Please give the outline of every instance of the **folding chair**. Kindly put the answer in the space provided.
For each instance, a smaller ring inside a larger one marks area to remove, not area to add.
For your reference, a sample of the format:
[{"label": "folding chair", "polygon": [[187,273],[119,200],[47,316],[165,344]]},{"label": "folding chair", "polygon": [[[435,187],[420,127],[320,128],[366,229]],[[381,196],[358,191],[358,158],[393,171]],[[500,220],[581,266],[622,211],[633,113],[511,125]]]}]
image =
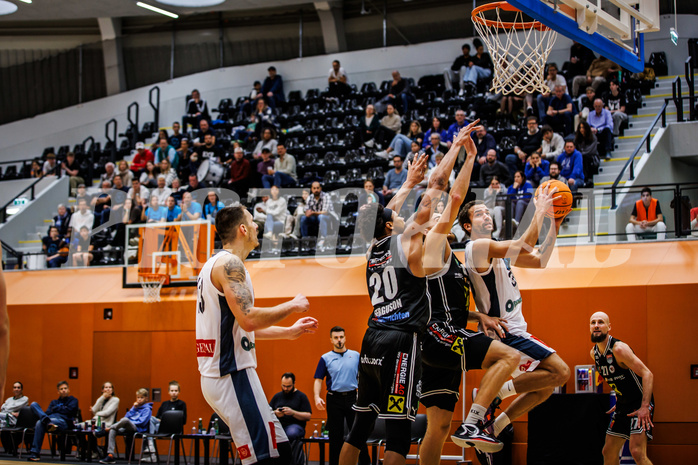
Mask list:
[{"label": "folding chair", "polygon": [[[38,418],[30,407],[27,406],[20,409],[16,424],[14,427],[3,427],[1,431],[9,433],[14,449],[19,451],[19,457],[21,460],[21,445],[24,444],[26,453],[29,451],[25,442],[25,437],[27,432],[33,433]],[[19,433],[22,432],[22,438],[19,447],[15,442],[15,433]]]}]

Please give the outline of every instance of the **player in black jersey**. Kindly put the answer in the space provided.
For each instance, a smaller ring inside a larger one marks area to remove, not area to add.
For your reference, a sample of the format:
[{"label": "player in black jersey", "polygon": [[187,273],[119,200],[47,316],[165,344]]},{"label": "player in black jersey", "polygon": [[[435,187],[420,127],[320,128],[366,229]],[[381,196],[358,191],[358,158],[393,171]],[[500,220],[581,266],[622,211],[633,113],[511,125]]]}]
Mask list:
[{"label": "player in black jersey", "polygon": [[[470,291],[465,268],[453,253],[446,238],[457,217],[460,207],[469,187],[470,176],[477,151],[472,138],[468,136],[463,143],[467,156],[465,162],[450,191],[446,207],[437,223],[426,235],[424,265],[427,272],[432,315],[422,347],[423,366],[421,402],[427,407],[427,429],[420,452],[420,459],[427,465],[438,465],[444,443],[449,434],[454,408],[459,396],[459,387],[463,371],[483,368],[487,370],[482,380],[478,394],[459,432],[460,445],[467,447],[472,446],[485,452],[501,451],[502,443],[482,430],[485,412],[503,384],[518,365],[519,357],[517,352],[498,341],[494,341],[481,332],[465,330],[468,320],[478,321],[484,328],[504,334],[499,324],[500,320],[481,313],[469,312]],[[442,160],[442,164],[455,162],[455,158]]]},{"label": "player in black jersey", "polygon": [[[386,208],[374,203],[363,206],[359,213],[357,228],[365,239],[372,242],[367,255],[367,285],[373,308],[362,344],[355,420],[340,456],[340,465],[356,465],[361,448],[371,433],[377,416],[386,420],[386,442],[385,465],[403,465],[410,447],[411,425],[418,407],[421,376],[421,352],[419,344],[429,319],[429,297],[423,263],[424,231],[431,219],[436,200],[447,186],[450,173],[442,163],[431,174],[427,190],[412,221],[407,225],[398,214],[409,192],[423,180],[428,156],[421,154],[408,169],[407,180]],[[448,156],[455,157],[463,144],[454,140]],[[461,141],[469,135],[459,135]]]},{"label": "player in black jersey", "polygon": [[590,353],[595,362],[596,368],[616,394],[617,403],[608,413],[614,412],[606,436],[606,441],[603,449],[604,465],[619,465],[619,454],[626,440],[630,440],[630,451],[637,465],[652,465],[646,454],[648,438],[652,439],[654,403],[653,394],[653,374],[628,345],[610,335],[611,326],[609,316],[603,312],[596,312],[590,318],[591,341],[595,344]]}]

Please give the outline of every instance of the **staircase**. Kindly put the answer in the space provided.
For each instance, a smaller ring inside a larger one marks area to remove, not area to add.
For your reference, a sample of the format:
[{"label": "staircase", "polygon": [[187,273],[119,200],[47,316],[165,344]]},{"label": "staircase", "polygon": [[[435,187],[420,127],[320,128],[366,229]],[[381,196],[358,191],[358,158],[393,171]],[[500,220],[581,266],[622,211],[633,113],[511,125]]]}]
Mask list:
[{"label": "staircase", "polygon": [[[664,103],[664,99],[672,97],[672,82],[676,76],[657,77],[656,85],[649,95],[643,96],[643,103],[637,114],[629,117],[629,128],[625,129],[622,136],[616,138],[612,158],[608,160],[601,160],[600,172],[593,178],[595,190],[591,189],[579,189],[585,196],[568,216],[569,221],[563,224],[558,235],[558,244],[565,245],[578,244],[588,242],[589,226],[588,208],[590,203],[588,198],[589,194],[594,196],[595,224],[594,223],[595,235],[594,241],[602,243],[616,241],[613,237],[608,236],[608,213],[611,203],[610,189],[606,194],[601,190],[610,188],[659,112]],[[667,106],[667,122],[675,121],[676,111],[673,102]],[[685,116],[689,109],[688,101],[683,100]],[[653,137],[662,125],[657,124],[651,133]],[[644,149],[636,157],[636,162],[643,155]],[[683,96],[687,98],[688,92],[684,91]],[[626,183],[622,180],[620,186]]]}]

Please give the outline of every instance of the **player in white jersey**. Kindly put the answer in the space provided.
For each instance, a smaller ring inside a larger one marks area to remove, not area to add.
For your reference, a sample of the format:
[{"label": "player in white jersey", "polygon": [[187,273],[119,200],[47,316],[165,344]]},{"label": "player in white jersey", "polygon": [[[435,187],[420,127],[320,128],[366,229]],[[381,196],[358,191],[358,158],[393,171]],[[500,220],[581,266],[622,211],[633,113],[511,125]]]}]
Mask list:
[{"label": "player in white jersey", "polygon": [[506,324],[505,337],[500,340],[521,353],[521,363],[513,375],[515,379],[507,381],[501,389],[495,402],[518,393],[523,393],[494,421],[493,430],[495,437],[514,419],[519,417],[541,403],[551,395],[554,388],[565,383],[569,377],[569,368],[554,350],[527,332],[527,326],[521,311],[522,301],[515,277],[510,268],[510,260],[516,266],[528,268],[544,268],[550,258],[562,218],[555,220],[547,219],[549,225],[545,239],[539,249],[534,248],[547,215],[552,215],[552,205],[556,188],[550,191],[545,187],[543,196],[534,200],[536,210],[530,225],[519,239],[508,241],[492,241],[493,221],[483,201],[473,201],[465,205],[459,215],[459,221],[471,240],[466,243],[465,262],[477,310],[496,318],[501,318]]},{"label": "player in white jersey", "polygon": [[283,429],[268,403],[255,369],[257,365],[254,339],[294,339],[305,333],[314,333],[318,322],[312,317],[301,318],[289,327],[272,326],[291,314],[307,312],[309,305],[307,299],[300,293],[292,300],[274,307],[262,308],[254,306],[254,295],[250,277],[243,263],[250,251],[258,245],[257,228],[250,213],[242,206],[223,208],[216,216],[216,228],[223,244],[223,250],[209,259],[203,267],[197,279],[196,348],[203,395],[208,403],[230,428],[232,437],[243,465],[249,465],[277,458],[282,465],[289,462],[291,450]]}]

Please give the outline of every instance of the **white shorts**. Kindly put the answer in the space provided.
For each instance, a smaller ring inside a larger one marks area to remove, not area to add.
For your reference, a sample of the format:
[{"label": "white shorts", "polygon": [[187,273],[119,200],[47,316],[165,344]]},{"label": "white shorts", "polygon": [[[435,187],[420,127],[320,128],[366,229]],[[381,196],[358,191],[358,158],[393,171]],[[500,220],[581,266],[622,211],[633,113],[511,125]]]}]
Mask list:
[{"label": "white shorts", "polygon": [[515,378],[526,372],[534,371],[542,360],[555,353],[555,350],[550,347],[542,341],[535,337],[529,334],[518,336],[513,335],[507,332],[505,338],[499,341],[518,351],[521,357],[519,365],[512,374],[512,377]]},{"label": "white shorts", "polygon": [[264,393],[258,376],[254,368],[248,368],[220,378],[201,377],[201,386],[204,397],[208,403],[224,422],[228,425],[239,456],[243,465],[250,465],[269,458],[275,458],[279,456],[277,444],[289,441],[278,419],[273,413]]}]

